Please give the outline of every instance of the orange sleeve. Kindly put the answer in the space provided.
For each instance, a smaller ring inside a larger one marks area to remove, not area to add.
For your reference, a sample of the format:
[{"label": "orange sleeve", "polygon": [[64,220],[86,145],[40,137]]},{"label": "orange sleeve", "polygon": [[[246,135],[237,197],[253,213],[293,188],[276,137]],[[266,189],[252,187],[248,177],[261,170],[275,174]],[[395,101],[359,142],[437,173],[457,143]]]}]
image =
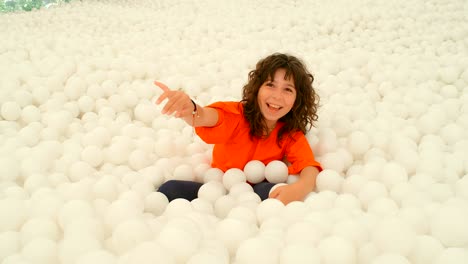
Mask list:
[{"label": "orange sleeve", "polygon": [[290,140],[288,145],[286,148],[286,159],[292,164],[288,168],[290,174],[299,174],[305,167],[310,166],[316,167],[319,171],[323,170],[320,163],[316,161],[312,150],[305,136],[302,132],[298,132],[293,135],[293,139],[288,139]]},{"label": "orange sleeve", "polygon": [[241,114],[240,109],[237,109],[238,102],[219,102],[206,106],[216,109],[218,113],[218,120],[214,127],[196,127],[195,130],[197,134],[202,140],[208,144],[215,144],[226,143],[230,139],[232,134],[236,129],[240,121],[239,114]]}]

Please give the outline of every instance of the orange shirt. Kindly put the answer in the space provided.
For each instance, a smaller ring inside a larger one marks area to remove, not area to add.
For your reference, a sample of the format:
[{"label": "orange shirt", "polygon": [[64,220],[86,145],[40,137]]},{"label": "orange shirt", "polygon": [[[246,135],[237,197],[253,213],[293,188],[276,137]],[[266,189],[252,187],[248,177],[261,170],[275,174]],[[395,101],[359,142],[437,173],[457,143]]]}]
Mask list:
[{"label": "orange shirt", "polygon": [[306,166],[315,166],[321,171],[321,165],[315,159],[309,144],[304,134],[301,131],[293,133],[292,138],[285,136],[279,147],[277,143],[278,130],[285,124],[280,122],[267,138],[251,138],[249,134],[250,128],[248,121],[243,117],[243,104],[236,102],[218,102],[207,106],[217,110],[219,118],[217,124],[212,127],[196,127],[196,132],[200,138],[209,144],[214,144],[212,166],[225,171],[231,168],[238,168],[242,170],[247,163],[252,160],[258,160],[266,164],[274,160],[283,160],[284,157],[291,164],[288,166],[289,174],[299,174]]}]

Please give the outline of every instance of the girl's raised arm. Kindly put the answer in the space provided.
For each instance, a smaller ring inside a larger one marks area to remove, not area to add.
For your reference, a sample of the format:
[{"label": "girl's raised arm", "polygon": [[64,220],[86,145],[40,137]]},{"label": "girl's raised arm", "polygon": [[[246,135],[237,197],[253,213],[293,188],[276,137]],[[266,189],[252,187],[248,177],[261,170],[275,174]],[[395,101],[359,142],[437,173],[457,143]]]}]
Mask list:
[{"label": "girl's raised arm", "polygon": [[156,100],[156,104],[160,104],[166,99],[168,99],[162,111],[163,114],[170,115],[175,114],[175,117],[183,119],[188,125],[195,127],[202,126],[211,127],[217,124],[218,118],[218,113],[215,109],[208,107],[202,107],[196,104],[185,92],[178,90],[171,90],[164,84],[155,80],[154,84],[159,87],[160,87],[163,92],[163,94]]}]

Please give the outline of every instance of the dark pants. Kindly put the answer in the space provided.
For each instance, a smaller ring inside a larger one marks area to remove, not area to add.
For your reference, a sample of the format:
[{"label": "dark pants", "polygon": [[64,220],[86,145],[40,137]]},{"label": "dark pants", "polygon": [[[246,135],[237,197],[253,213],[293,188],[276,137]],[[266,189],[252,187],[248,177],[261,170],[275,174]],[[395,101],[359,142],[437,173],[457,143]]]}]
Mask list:
[{"label": "dark pants", "polygon": [[[182,198],[191,201],[197,198],[198,194],[198,191],[203,184],[198,182],[175,180],[169,180],[163,184],[159,187],[158,191],[166,195],[169,201],[171,201],[178,198]],[[260,183],[253,185],[254,192],[259,195],[262,201],[268,198],[270,190],[276,184],[267,182],[260,182]]]}]

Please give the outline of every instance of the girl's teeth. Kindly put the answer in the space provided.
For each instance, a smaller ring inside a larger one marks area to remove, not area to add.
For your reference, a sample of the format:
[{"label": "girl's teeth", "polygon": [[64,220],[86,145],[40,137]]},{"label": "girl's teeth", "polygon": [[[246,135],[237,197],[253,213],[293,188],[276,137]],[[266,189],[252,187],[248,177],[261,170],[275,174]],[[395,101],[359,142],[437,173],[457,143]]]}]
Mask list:
[{"label": "girl's teeth", "polygon": [[280,106],[269,104],[270,107],[278,109],[280,108]]}]

